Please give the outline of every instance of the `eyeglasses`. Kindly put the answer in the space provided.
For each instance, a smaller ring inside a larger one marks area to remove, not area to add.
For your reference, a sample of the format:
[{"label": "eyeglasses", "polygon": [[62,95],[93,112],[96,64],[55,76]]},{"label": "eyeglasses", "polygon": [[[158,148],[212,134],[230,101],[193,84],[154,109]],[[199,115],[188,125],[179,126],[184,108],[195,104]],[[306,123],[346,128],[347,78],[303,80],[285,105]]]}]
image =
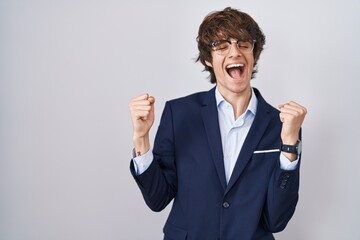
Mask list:
[{"label": "eyeglasses", "polygon": [[244,54],[253,52],[254,46],[255,42],[256,44],[256,40],[248,40],[250,41],[239,40],[235,41],[234,39],[233,41],[227,40],[220,40],[218,41],[214,41],[211,45],[212,49],[216,52],[221,55],[226,55],[230,52],[231,46],[234,42],[240,51],[240,52]]}]

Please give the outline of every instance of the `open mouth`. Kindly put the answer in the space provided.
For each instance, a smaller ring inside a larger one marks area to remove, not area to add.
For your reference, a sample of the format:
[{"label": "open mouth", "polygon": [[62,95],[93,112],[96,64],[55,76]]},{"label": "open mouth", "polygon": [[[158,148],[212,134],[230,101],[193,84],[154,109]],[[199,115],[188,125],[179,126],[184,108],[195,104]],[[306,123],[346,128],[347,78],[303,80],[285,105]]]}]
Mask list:
[{"label": "open mouth", "polygon": [[226,70],[227,72],[230,76],[231,77],[235,79],[240,79],[244,71],[244,64],[231,64],[227,66],[226,65]]}]

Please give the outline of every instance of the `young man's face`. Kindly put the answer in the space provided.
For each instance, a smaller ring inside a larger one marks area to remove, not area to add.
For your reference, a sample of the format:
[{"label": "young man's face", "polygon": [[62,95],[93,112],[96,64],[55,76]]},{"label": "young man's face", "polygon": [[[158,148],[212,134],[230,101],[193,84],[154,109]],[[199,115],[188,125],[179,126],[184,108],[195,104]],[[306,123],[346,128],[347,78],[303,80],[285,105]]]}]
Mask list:
[{"label": "young man's face", "polygon": [[214,74],[215,72],[217,86],[221,94],[225,97],[231,94],[239,94],[243,93],[247,91],[251,88],[250,82],[252,75],[254,64],[254,59],[252,50],[250,52],[236,46],[236,39],[231,39],[232,43],[228,52],[229,53],[221,53],[218,51],[212,51],[212,62],[205,62],[208,66],[213,68]]}]

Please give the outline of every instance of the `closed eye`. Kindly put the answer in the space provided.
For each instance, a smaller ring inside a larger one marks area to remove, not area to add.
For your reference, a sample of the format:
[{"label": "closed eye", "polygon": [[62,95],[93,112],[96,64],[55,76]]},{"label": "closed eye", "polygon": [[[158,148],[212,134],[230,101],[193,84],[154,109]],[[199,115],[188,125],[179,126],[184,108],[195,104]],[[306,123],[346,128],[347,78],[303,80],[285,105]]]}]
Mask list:
[{"label": "closed eye", "polygon": [[228,41],[224,40],[220,41],[215,42],[213,46],[214,46],[215,50],[225,50],[229,48],[230,44]]},{"label": "closed eye", "polygon": [[247,49],[252,48],[252,44],[249,42],[245,42],[241,41],[239,42],[238,43],[238,47],[242,49]]}]

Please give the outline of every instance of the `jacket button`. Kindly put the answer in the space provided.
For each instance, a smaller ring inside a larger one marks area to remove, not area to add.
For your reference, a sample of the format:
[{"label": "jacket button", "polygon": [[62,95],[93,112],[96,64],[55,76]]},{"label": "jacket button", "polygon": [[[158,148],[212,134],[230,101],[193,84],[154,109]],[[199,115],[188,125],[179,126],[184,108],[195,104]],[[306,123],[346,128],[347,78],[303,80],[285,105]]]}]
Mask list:
[{"label": "jacket button", "polygon": [[228,202],[225,202],[221,205],[225,208],[229,208],[229,206],[230,206]]}]

